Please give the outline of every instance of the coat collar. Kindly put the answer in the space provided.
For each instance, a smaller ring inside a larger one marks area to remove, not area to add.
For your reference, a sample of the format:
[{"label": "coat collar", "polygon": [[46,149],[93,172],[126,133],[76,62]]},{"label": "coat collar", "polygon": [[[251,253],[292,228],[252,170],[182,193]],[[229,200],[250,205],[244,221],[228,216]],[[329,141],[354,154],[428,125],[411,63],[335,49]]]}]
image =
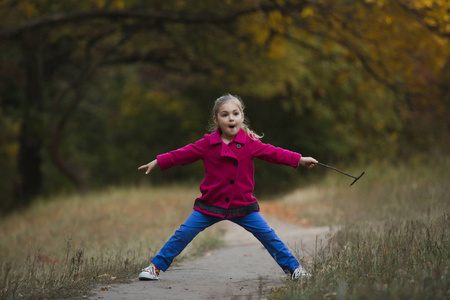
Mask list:
[{"label": "coat collar", "polygon": [[[247,136],[247,135],[243,129],[241,128],[234,139],[229,143],[231,143],[233,142],[241,144],[245,144]],[[218,128],[215,132],[210,135],[210,145],[212,145],[222,143],[222,141],[219,129]]]}]

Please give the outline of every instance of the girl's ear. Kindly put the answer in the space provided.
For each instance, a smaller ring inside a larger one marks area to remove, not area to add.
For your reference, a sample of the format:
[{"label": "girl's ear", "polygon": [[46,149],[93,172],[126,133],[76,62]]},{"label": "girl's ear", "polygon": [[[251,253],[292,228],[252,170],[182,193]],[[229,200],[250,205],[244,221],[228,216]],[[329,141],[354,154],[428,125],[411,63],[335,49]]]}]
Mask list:
[{"label": "girl's ear", "polygon": [[218,125],[217,120],[215,115],[213,118],[214,123],[217,125]]}]

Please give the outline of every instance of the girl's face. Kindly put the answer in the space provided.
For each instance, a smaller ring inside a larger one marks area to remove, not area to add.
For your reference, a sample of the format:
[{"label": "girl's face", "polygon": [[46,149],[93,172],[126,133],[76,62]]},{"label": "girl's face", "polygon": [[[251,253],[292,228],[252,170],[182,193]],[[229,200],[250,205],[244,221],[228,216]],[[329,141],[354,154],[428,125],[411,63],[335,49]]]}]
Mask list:
[{"label": "girl's face", "polygon": [[239,105],[235,101],[229,100],[222,104],[219,108],[218,112],[214,118],[214,121],[217,126],[219,126],[222,132],[222,139],[226,142],[230,142],[236,136],[239,131],[244,120],[244,116]]}]

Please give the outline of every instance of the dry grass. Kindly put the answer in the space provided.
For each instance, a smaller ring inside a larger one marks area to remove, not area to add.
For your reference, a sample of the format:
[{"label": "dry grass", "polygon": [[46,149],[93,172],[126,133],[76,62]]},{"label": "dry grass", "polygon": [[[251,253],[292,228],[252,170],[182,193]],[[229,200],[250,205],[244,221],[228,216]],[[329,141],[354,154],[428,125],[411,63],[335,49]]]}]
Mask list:
[{"label": "dry grass", "polygon": [[314,224],[339,225],[338,230],[315,255],[310,267],[314,278],[308,282],[290,284],[287,288],[272,295],[271,299],[444,299],[450,299],[450,239],[449,235],[450,221],[450,196],[448,183],[450,182],[450,158],[445,158],[440,161],[394,166],[384,165],[371,167],[365,170],[366,174],[353,187],[348,187],[349,181],[345,176],[330,173],[322,183],[295,192],[271,204],[273,211],[286,211],[299,222]]},{"label": "dry grass", "polygon": [[[286,217],[288,221],[302,223],[306,225],[325,226],[372,221],[376,222],[393,219],[437,218],[450,209],[450,187],[448,183],[450,179],[450,157],[430,163],[404,164],[394,166],[382,164],[363,168],[366,173],[355,185],[349,187],[352,179],[330,170],[323,180],[313,185],[309,185],[281,197],[269,199],[264,205],[264,209]],[[362,169],[349,171],[351,173],[360,174]]]},{"label": "dry grass", "polygon": [[[0,221],[0,256],[1,260],[0,281],[0,299],[31,298],[59,298],[86,293],[93,284],[123,280],[137,276],[137,272],[149,263],[150,258],[173,233],[192,211],[192,199],[198,196],[198,188],[178,187],[166,188],[118,188],[92,194],[84,197],[71,195],[41,200],[25,211],[8,216]],[[202,251],[220,244],[220,229],[212,227],[195,239],[178,260],[195,255]]]},{"label": "dry grass", "polygon": [[[379,165],[365,169],[366,173],[354,186],[349,187],[351,180],[331,170],[321,182],[300,189],[273,201],[261,201],[263,212],[276,214],[285,220],[309,226],[320,225],[339,225],[339,230],[317,252],[309,267],[314,279],[304,283],[293,283],[271,295],[273,299],[422,299],[448,299],[450,295],[450,242],[448,231],[450,224],[450,200],[448,183],[450,179],[450,158],[433,163],[391,166]],[[48,299],[84,295],[94,284],[124,281],[133,278],[192,211],[192,199],[198,196],[198,187],[184,187],[175,186],[162,188],[145,187],[139,188],[116,188],[84,196],[67,195],[41,200],[25,211],[8,216],[0,221],[0,299]],[[195,255],[220,243],[220,227],[214,226],[196,238],[181,258]],[[347,170],[356,174],[363,170]]]}]

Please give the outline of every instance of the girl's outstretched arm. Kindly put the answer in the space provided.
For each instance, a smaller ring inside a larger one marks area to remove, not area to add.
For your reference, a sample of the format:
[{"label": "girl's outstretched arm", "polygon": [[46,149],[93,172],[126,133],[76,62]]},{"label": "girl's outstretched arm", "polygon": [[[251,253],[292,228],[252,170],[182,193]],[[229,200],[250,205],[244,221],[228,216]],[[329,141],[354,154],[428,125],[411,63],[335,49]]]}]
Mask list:
[{"label": "girl's outstretched arm", "polygon": [[157,160],[155,158],[154,160],[147,164],[143,165],[138,168],[138,170],[145,169],[146,169],[146,170],[145,174],[149,174],[151,170],[155,168],[158,164]]},{"label": "girl's outstretched arm", "polygon": [[300,165],[304,166],[308,168],[313,168],[316,164],[317,166],[318,161],[315,159],[311,157],[301,157],[299,164]]}]

